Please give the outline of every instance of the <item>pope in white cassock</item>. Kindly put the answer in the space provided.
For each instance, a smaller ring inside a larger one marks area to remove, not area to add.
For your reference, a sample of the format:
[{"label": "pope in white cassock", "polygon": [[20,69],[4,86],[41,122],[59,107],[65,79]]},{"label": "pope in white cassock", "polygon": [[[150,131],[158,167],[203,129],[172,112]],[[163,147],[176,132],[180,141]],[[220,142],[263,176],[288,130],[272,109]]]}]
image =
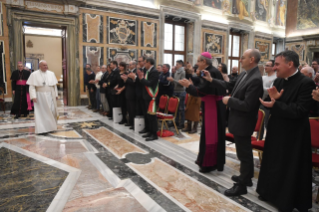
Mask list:
[{"label": "pope in white cassock", "polygon": [[57,106],[57,99],[58,95],[57,88],[57,84],[58,82],[54,73],[48,70],[48,66],[46,61],[42,60],[39,64],[40,69],[32,73],[29,78],[27,82],[29,86],[29,90],[30,98],[33,100],[34,104],[35,129],[35,133],[38,134],[49,132],[57,130],[57,121],[58,117]]}]

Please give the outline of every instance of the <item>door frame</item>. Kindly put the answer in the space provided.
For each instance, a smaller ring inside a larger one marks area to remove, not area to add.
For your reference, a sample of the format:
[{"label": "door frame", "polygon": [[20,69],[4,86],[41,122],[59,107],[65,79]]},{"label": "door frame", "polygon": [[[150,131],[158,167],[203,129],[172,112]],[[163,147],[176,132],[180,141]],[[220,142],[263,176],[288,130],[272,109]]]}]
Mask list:
[{"label": "door frame", "polygon": [[8,8],[7,17],[7,22],[9,29],[9,34],[14,36],[9,36],[10,44],[10,66],[13,71],[18,61],[22,61],[25,62],[24,51],[20,51],[24,48],[23,36],[24,37],[23,29],[23,25],[30,25],[50,27],[59,28],[65,28],[67,33],[66,42],[66,57],[68,58],[67,63],[67,80],[66,84],[68,87],[67,94],[67,100],[68,106],[76,106],[80,105],[80,84],[79,63],[75,62],[79,60],[79,40],[78,36],[79,32],[78,25],[79,23],[78,16],[70,15],[67,16],[63,15],[43,13],[39,12],[22,10],[15,8]]}]

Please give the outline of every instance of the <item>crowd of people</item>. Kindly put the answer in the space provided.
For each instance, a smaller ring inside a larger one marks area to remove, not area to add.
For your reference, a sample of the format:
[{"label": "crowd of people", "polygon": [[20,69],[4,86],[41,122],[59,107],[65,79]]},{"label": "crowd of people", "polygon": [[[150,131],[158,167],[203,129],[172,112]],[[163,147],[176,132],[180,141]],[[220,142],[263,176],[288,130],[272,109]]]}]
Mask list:
[{"label": "crowd of people", "polygon": [[[128,65],[123,62],[112,61],[107,65],[96,67],[94,73],[90,64],[86,64],[85,71],[85,86],[88,96],[90,109],[113,120],[113,108],[121,108],[122,120],[118,123],[134,129],[134,118],[139,117],[144,117],[146,128],[139,132],[148,141],[153,141],[157,139],[158,123],[156,113],[156,109],[162,95],[178,97],[180,101],[177,114],[176,121],[178,128],[185,132],[196,134],[201,113],[202,119],[199,153],[195,162],[199,167],[199,172],[206,173],[216,170],[223,171],[225,163],[225,134],[226,126],[233,135],[238,159],[240,160],[240,176],[233,175],[231,179],[235,182],[233,187],[225,191],[225,196],[235,196],[247,194],[247,187],[253,186],[254,166],[251,139],[257,121],[259,108],[265,112],[264,127],[266,131],[265,144],[257,188],[260,200],[267,201],[273,204],[281,211],[292,211],[294,207],[301,211],[308,211],[312,205],[311,135],[310,129],[309,116],[318,116],[319,91],[318,87],[319,77],[319,66],[317,60],[313,60],[311,66],[303,63],[300,67],[298,54],[292,51],[283,51],[275,56],[275,60],[271,60],[265,63],[264,68],[265,75],[263,77],[258,66],[261,58],[260,52],[255,49],[249,49],[243,53],[240,63],[243,70],[239,75],[237,67],[232,67],[231,74],[227,76],[227,66],[222,63],[215,68],[212,64],[212,57],[210,53],[204,52],[198,56],[196,66],[178,60],[173,68],[168,64],[156,65],[153,58],[138,57],[138,61],[131,61]],[[56,85],[57,81],[53,73],[49,71],[46,61],[40,61],[40,69],[32,73],[23,69],[22,63],[18,63],[18,70],[12,73],[11,79],[13,86],[14,102],[11,113],[18,117],[22,114],[26,115],[34,103],[36,123],[36,133],[41,133],[56,130],[58,115],[56,103],[57,93]],[[47,116],[47,111],[51,111],[52,116]],[[260,137],[264,137],[262,131]]]}]

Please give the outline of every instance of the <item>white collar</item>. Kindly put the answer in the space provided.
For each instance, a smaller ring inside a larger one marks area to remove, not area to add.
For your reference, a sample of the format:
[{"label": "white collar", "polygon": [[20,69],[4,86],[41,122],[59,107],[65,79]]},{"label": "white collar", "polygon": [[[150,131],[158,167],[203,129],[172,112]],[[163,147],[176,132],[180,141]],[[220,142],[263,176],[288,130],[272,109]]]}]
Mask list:
[{"label": "white collar", "polygon": [[289,78],[297,74],[298,72],[298,68],[295,73],[290,76],[284,79],[288,81]]}]

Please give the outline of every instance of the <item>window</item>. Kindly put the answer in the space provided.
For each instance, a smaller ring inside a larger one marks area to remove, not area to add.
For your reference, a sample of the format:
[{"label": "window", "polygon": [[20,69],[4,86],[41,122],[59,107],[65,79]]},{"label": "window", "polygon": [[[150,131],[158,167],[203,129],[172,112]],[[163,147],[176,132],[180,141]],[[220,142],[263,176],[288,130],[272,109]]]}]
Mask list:
[{"label": "window", "polygon": [[32,64],[30,62],[26,62],[26,67],[29,67],[27,68],[32,69]]},{"label": "window", "polygon": [[239,67],[239,62],[241,55],[241,37],[239,33],[231,33],[229,36],[229,40],[228,63],[228,72],[230,75],[233,66],[234,68],[235,66]]},{"label": "window", "polygon": [[277,51],[276,46],[278,44],[274,43],[272,45],[272,57],[274,58],[276,54]]},{"label": "window", "polygon": [[177,60],[181,60],[185,61],[186,55],[186,24],[177,22],[166,22],[165,25],[164,49],[164,64],[168,63],[171,67],[174,66]]}]

